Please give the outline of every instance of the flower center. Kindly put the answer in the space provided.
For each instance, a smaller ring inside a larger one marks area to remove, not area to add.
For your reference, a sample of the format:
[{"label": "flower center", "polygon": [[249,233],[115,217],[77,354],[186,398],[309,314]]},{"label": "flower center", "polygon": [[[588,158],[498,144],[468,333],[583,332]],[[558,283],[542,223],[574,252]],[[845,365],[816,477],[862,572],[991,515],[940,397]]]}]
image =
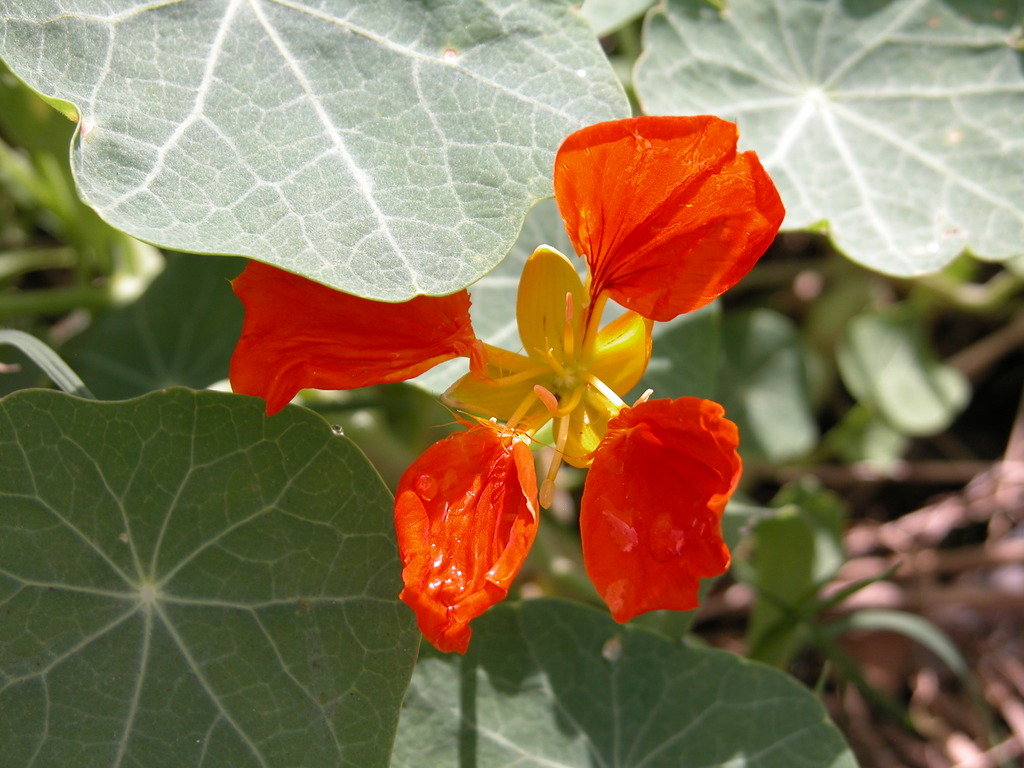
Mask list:
[{"label": "flower center", "polygon": [[603,328],[599,327],[606,297],[590,295],[569,259],[554,249],[541,246],[531,256],[524,267],[517,300],[517,323],[524,354],[487,347],[487,377],[465,376],[445,395],[450,404],[506,422],[508,428],[531,437],[551,420],[555,455],[541,489],[541,505],[549,506],[554,492],[554,478],[563,460],[577,467],[588,467],[610,419],[624,407],[622,396],[637,384],[649,360],[651,322],[629,310]]}]

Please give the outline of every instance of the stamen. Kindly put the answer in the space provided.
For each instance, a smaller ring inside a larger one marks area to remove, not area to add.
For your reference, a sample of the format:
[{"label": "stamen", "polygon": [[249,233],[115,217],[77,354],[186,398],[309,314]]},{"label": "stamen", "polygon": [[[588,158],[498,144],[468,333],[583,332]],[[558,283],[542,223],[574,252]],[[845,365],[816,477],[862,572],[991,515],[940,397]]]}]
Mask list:
[{"label": "stamen", "polygon": [[625,402],[601,380],[589,372],[581,372],[582,378],[590,385],[598,390],[613,404],[621,408],[626,406]]},{"label": "stamen", "polygon": [[654,391],[654,390],[649,388],[640,395],[634,403],[633,408],[645,402],[650,398]]},{"label": "stamen", "polygon": [[548,349],[546,352],[542,353],[545,359],[560,378],[565,379],[569,378],[569,373],[565,368],[557,359],[554,355],[552,350]]},{"label": "stamen", "polygon": [[506,421],[507,428],[511,429],[515,429],[520,421],[524,418],[526,414],[533,405],[537,396],[535,392],[531,391],[519,404],[511,415]]},{"label": "stamen", "polygon": [[517,373],[490,379],[488,383],[498,387],[505,386],[522,382],[548,372],[550,369],[546,366],[536,366]]},{"label": "stamen", "polygon": [[554,415],[558,410],[558,400],[552,392],[539,384],[533,386],[533,391],[549,411]]},{"label": "stamen", "polygon": [[552,414],[555,417],[563,417],[568,415],[578,406],[585,391],[585,387],[579,386],[574,389],[568,401]]},{"label": "stamen", "polygon": [[539,503],[545,508],[550,507],[553,500],[555,489],[555,479],[562,463],[564,455],[564,449],[568,438],[569,418],[559,418],[556,423],[556,435],[555,454],[544,480],[541,485],[539,496]]},{"label": "stamen", "polygon": [[539,503],[542,508],[548,508],[552,505],[555,491],[555,481],[551,478],[545,478],[541,485],[538,499]]},{"label": "stamen", "polygon": [[575,357],[573,322],[574,313],[573,298],[572,292],[566,292],[565,298],[566,304],[564,332],[563,333],[563,347],[564,353],[567,358]]}]

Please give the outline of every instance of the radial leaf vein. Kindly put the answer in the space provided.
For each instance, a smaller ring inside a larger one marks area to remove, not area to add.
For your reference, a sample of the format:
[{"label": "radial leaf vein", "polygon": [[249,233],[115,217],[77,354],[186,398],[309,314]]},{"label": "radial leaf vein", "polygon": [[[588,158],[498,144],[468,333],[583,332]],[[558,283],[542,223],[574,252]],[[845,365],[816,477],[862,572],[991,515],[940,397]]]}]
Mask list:
[{"label": "radial leaf vein", "polygon": [[187,644],[177,630],[173,623],[157,602],[153,607],[194,676],[207,695],[220,716],[232,727],[238,736],[248,747],[260,766],[264,768],[270,768],[259,748],[252,740],[250,736],[234,718],[225,706],[217,692],[204,673],[201,667],[193,656]]},{"label": "radial leaf vein", "polygon": [[378,204],[373,191],[373,181],[364,169],[358,165],[341,136],[340,130],[326,110],[300,64],[291,53],[284,41],[262,11],[260,0],[247,0],[262,27],[281,56],[291,74],[305,95],[318,120],[324,128],[330,140],[379,226],[379,231],[383,234],[395,256],[403,263],[416,294],[422,291],[418,284],[416,274],[395,238],[387,217]]}]

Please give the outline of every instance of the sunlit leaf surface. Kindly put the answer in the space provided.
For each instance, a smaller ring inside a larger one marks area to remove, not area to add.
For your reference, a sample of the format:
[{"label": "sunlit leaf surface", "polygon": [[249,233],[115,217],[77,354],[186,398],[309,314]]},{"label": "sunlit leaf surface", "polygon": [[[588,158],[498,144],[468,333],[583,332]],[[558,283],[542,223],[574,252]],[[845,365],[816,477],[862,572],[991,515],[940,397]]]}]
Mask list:
[{"label": "sunlit leaf surface", "polygon": [[396,599],[400,583],[387,491],[357,448],[310,412],[291,408],[267,420],[257,399],[176,389],[117,404],[85,401],[49,391],[25,391],[0,400],[0,738],[4,766],[235,766],[320,768],[386,766],[399,708],[419,639],[410,614]]},{"label": "sunlit leaf surface", "polygon": [[587,124],[628,115],[628,105],[591,30],[568,0],[442,0],[433,4],[393,0],[111,0],[0,0],[0,53],[15,73],[44,95],[74,106],[82,122],[72,159],[82,194],[110,223],[144,240],[181,250],[253,256],[356,294],[396,301],[417,293],[448,294],[479,278],[507,252],[532,201],[550,194],[554,150],[568,133]]},{"label": "sunlit leaf surface", "polygon": [[668,0],[664,9],[651,14],[645,29],[645,53],[635,72],[635,89],[648,113],[713,113],[739,122],[743,147],[756,149],[780,189],[787,211],[787,229],[824,225],[838,247],[856,261],[889,274],[908,275],[937,270],[966,248],[983,258],[1004,259],[1021,253],[1024,231],[1024,72],[1021,53],[1024,5],[1000,0],[732,0],[720,10],[703,0]]},{"label": "sunlit leaf surface", "polygon": [[678,768],[794,768],[852,768],[856,765],[837,730],[828,723],[822,706],[809,691],[779,671],[751,663],[723,651],[682,647],[643,629],[615,624],[606,614],[584,606],[545,599],[498,607],[476,621],[470,652],[465,658],[427,653],[419,660],[402,714],[392,768]]}]

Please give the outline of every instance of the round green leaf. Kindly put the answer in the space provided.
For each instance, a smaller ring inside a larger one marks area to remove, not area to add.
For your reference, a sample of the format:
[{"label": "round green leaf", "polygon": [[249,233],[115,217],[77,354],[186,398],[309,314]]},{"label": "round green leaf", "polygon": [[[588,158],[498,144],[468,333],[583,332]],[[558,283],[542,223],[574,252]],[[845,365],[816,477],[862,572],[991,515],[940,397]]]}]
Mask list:
[{"label": "round green leaf", "polygon": [[1024,6],[995,0],[733,0],[718,10],[703,0],[671,0],[649,17],[645,32],[646,49],[635,74],[636,92],[647,113],[711,113],[739,121],[743,144],[756,150],[778,186],[787,209],[786,228],[803,228],[824,223],[838,248],[860,263],[891,274],[909,275],[938,270],[966,248],[983,258],[1003,259],[1020,254],[1024,235],[1024,81],[1020,50]]},{"label": "round green leaf", "polygon": [[615,624],[605,613],[577,604],[545,599],[498,607],[476,621],[469,653],[464,658],[425,653],[417,666],[402,714],[392,768],[453,768],[470,765],[481,768],[674,768],[685,766],[744,768],[853,768],[855,760],[813,694],[782,673],[721,651],[680,646],[640,627]]},{"label": "round green leaf", "polygon": [[359,451],[312,413],[293,407],[267,420],[260,400],[224,394],[175,389],[120,403],[86,401],[49,391],[24,391],[0,400],[0,731],[5,764],[15,766],[301,766],[311,768],[386,766],[399,710],[419,638],[410,614],[395,598],[401,586],[387,491]]},{"label": "round green leaf", "polygon": [[0,55],[34,90],[74,106],[82,124],[73,147],[73,165],[82,195],[107,221],[139,238],[179,250],[252,256],[352,293],[396,302],[418,293],[446,294],[466,286],[494,266],[509,249],[531,203],[550,194],[554,151],[566,134],[587,124],[628,115],[628,104],[591,30],[567,0],[443,0],[433,3],[381,0],[145,2],[141,0],[0,1]]}]

